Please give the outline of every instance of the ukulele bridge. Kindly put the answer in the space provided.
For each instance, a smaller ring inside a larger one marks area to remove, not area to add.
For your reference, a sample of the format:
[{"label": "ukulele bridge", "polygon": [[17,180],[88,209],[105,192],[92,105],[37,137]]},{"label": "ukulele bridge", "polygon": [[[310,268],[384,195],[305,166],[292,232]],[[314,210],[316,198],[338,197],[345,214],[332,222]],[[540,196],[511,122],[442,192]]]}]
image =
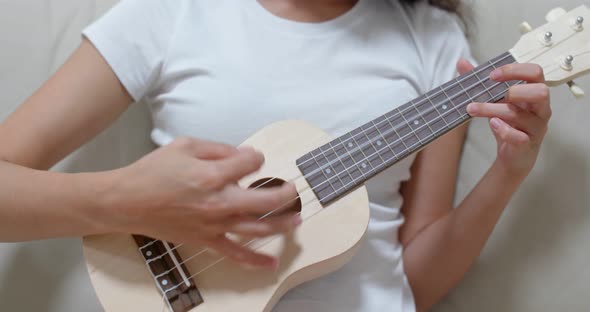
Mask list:
[{"label": "ukulele bridge", "polygon": [[134,235],[133,237],[158,289],[162,295],[165,302],[172,312],[187,312],[203,303],[203,299],[196,285],[173,244],[166,242],[149,238],[144,236]]}]

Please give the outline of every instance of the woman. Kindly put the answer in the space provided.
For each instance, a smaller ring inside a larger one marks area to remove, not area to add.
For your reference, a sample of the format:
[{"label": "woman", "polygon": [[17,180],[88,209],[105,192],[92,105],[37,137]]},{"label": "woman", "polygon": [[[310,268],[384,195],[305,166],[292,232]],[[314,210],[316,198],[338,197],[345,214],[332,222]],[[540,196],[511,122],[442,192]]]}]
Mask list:
[{"label": "woman", "polygon": [[[293,185],[265,190],[241,190],[234,182],[261,167],[263,156],[253,150],[232,148],[261,127],[282,119],[304,119],[324,128],[336,136],[395,107],[455,77],[455,61],[469,56],[466,41],[450,12],[457,8],[455,1],[341,0],[174,0],[125,0],[85,31],[82,44],[58,72],[0,126],[0,241],[15,241],[118,232],[143,234],[175,242],[200,242],[244,264],[276,268],[277,260],[226,240],[225,232],[260,237],[292,230],[303,221],[293,214],[257,220],[239,216],[272,211],[295,196]],[[473,191],[453,210],[454,187],[465,129],[453,131],[416,155],[394,166],[368,183],[372,214],[367,237],[356,257],[339,271],[292,289],[277,305],[276,311],[423,311],[430,308],[458,283],[480,252],[509,199],[533,167],[550,118],[549,95],[540,67],[528,64],[514,64],[495,70],[490,77],[497,81],[524,80],[529,84],[512,87],[503,104],[473,103],[467,110],[474,117],[488,117],[498,144],[497,159]],[[107,172],[76,174],[51,173],[45,170],[109,125],[133,102],[143,99],[151,108],[154,124],[152,139],[161,147],[130,166]],[[473,67],[462,59],[457,67],[462,74]]]}]

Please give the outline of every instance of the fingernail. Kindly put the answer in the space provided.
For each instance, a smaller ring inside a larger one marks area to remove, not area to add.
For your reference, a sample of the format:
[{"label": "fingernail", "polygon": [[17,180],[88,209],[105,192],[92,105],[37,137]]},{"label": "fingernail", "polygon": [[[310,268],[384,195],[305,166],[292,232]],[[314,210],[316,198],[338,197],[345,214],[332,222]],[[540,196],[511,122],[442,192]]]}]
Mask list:
[{"label": "fingernail", "polygon": [[472,116],[473,116],[477,113],[478,109],[477,105],[473,103],[472,103],[467,106],[467,112]]},{"label": "fingernail", "polygon": [[490,121],[491,127],[495,130],[499,130],[500,126],[501,126],[501,122],[500,120],[496,118],[492,118]]},{"label": "fingernail", "polygon": [[490,73],[490,78],[497,81],[497,80],[501,79],[502,75],[502,73],[500,69],[496,69]]}]

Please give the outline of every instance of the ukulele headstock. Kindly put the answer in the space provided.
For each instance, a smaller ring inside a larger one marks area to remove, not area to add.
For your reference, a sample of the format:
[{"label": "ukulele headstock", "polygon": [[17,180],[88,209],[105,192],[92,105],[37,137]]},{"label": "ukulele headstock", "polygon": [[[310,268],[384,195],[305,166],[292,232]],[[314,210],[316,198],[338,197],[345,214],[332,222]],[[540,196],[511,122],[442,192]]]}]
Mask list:
[{"label": "ukulele headstock", "polygon": [[583,5],[573,10],[568,12],[561,8],[552,9],[546,16],[548,23],[538,28],[533,30],[528,23],[522,23],[521,30],[524,34],[516,45],[510,51],[519,63],[534,63],[539,65],[544,69],[547,85],[554,86],[567,84],[574,95],[578,98],[585,96],[583,90],[574,83],[573,79],[590,73],[590,10],[587,6]]}]

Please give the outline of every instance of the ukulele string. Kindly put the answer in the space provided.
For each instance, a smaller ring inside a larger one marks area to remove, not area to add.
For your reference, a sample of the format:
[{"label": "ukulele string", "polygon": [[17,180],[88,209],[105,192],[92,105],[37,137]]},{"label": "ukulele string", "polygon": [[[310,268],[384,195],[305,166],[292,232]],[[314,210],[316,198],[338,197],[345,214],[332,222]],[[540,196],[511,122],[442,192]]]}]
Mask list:
[{"label": "ukulele string", "polygon": [[[567,36],[561,40],[557,41],[553,44],[548,46],[543,47],[543,49],[536,55],[535,55],[523,63],[529,63],[533,60],[534,60],[560,45],[566,41],[570,40],[573,37],[579,34],[579,33],[580,32],[576,31],[575,32]],[[528,51],[524,52],[518,57],[522,59],[526,57],[525,56],[538,50],[537,48],[533,48]]]},{"label": "ukulele string", "polygon": [[[452,88],[460,85],[461,82],[464,82],[469,79],[475,77],[479,79],[476,75],[481,73],[491,67],[495,68],[494,65],[503,61],[512,55],[508,53],[506,55],[499,59],[489,64],[478,69],[478,70],[466,75],[457,78],[461,78],[446,87],[448,88]],[[416,106],[427,103],[432,98],[441,95],[445,93],[444,88],[435,92],[430,96],[415,103],[409,107],[403,109],[398,112],[403,115],[411,110]],[[337,148],[343,146],[350,140],[362,135],[360,132],[359,134],[353,135],[349,138],[334,145],[332,148]],[[479,83],[475,83],[463,90],[464,91],[470,91]],[[453,99],[465,92],[460,92],[450,97],[449,100]],[[385,119],[378,122],[374,125],[377,126],[389,120]],[[314,159],[309,159],[302,162],[300,165],[301,166]],[[437,106],[442,103],[447,102],[445,101],[432,106]],[[427,112],[433,112],[431,110]]]},{"label": "ukulele string", "polygon": [[[200,274],[204,272],[222,261],[227,258],[227,256],[223,256],[213,263],[192,275],[187,278],[191,279]],[[354,180],[331,193],[326,196],[328,197],[337,193],[344,188],[354,184],[357,180]],[[171,291],[177,288],[185,283],[185,281],[177,284],[163,293],[166,294]],[[327,208],[319,210],[307,217],[301,222],[303,222],[314,216],[321,211],[325,210]],[[302,207],[310,204],[315,201],[319,201],[319,198],[312,198],[311,201],[302,204]],[[241,246],[247,247],[253,242],[261,239],[253,239]],[[502,92],[491,99],[499,99],[503,97],[505,92]],[[271,242],[277,238],[270,238],[268,242],[267,242],[257,248],[261,248]],[[462,120],[463,116],[461,116],[452,122],[452,123]],[[497,85],[490,87],[486,92],[496,87]],[[292,201],[301,198],[298,196],[290,201]],[[431,137],[437,133],[434,133],[430,135]],[[169,271],[179,268],[175,267]],[[192,256],[189,258],[194,259]],[[187,262],[186,259],[183,263]],[[202,250],[199,254],[202,254]]]},{"label": "ukulele string", "polygon": [[[384,148],[378,149],[375,148],[375,152],[368,156],[364,155],[365,157],[360,161],[345,169],[345,171],[349,170],[356,165],[359,170],[358,164],[366,161],[373,167],[369,160],[372,157],[378,154],[388,148],[393,150],[393,148],[398,146],[401,143],[405,145],[403,140],[421,130],[425,127],[429,127],[428,124],[421,126],[397,140],[391,143],[385,144]],[[304,176],[306,179],[312,176],[318,172],[324,170],[328,167],[333,166],[334,162],[338,161],[342,162],[342,156],[339,156],[335,159],[330,161]],[[504,82],[498,82],[478,94],[458,105],[455,108],[458,113],[457,107],[461,108],[470,103],[472,98],[476,98],[488,92]],[[351,151],[347,151],[351,154],[360,151],[369,144],[373,145],[371,141],[362,145],[358,145]],[[329,178],[325,181],[317,185],[314,189],[315,189],[327,183],[329,187],[334,179],[339,179],[339,175],[335,175],[334,177]],[[399,128],[406,125],[399,125],[393,129],[384,131],[381,135],[386,136],[394,132],[396,133]],[[438,119],[442,119],[447,115],[454,111],[450,110],[435,118],[431,121],[438,121]],[[446,102],[444,101],[433,105],[427,110],[426,115],[436,109],[435,107]],[[148,263],[158,260],[170,252],[168,251],[159,256],[149,260]],[[465,91],[470,91],[482,81],[478,81],[465,89]],[[421,143],[420,141],[409,147],[406,146],[406,150],[410,150]],[[467,115],[460,115],[458,118],[450,123],[452,124],[460,120]],[[398,157],[394,152],[394,157],[384,161],[382,165]],[[269,215],[283,208],[283,206],[268,213],[267,215]],[[181,247],[183,243],[174,247],[171,251]],[[424,139],[426,139],[436,134],[439,132],[434,132]],[[197,253],[200,254],[208,249],[205,248]],[[483,69],[493,66],[493,63],[491,63]],[[267,183],[278,178],[273,178],[265,183]],[[449,98],[451,100],[458,95],[455,95]],[[480,72],[479,70],[471,75],[474,75]],[[296,180],[302,176],[298,176],[293,180]],[[265,216],[259,219],[257,221],[263,220]],[[357,182],[354,178],[352,182]],[[288,202],[298,199],[296,198]],[[363,177],[366,175],[363,172]],[[338,191],[343,188],[341,187]],[[347,185],[342,186],[346,187]]]},{"label": "ukulele string", "polygon": [[[560,64],[553,62],[550,63],[552,64],[542,65],[539,64],[539,65],[544,68],[548,68],[550,70],[546,70],[545,73],[547,75],[552,73],[558,70],[562,70]],[[575,58],[585,54],[590,54],[590,47],[589,50],[582,50],[571,55]]]},{"label": "ukulele string", "polygon": [[[188,277],[189,280],[200,274],[204,272],[215,265],[219,263],[227,258],[227,256],[223,256],[196,273]],[[276,239],[276,237],[270,237],[272,238],[253,239],[244,244],[240,245],[243,247],[247,247],[251,245],[254,241],[268,240],[256,248],[262,248]],[[319,209],[313,213],[302,220],[302,223],[314,216],[328,208]],[[185,281],[177,284],[167,290],[163,292],[164,296],[169,292],[174,290],[182,285],[184,285]],[[316,198],[312,198],[307,202],[302,204],[302,207],[310,204],[319,200]],[[299,212],[295,215],[301,215],[303,212]],[[299,196],[294,199],[295,200],[299,198]],[[205,252],[207,249],[205,247]],[[169,270],[172,271],[173,269]]]},{"label": "ukulele string", "polygon": [[[508,53],[505,56],[487,65],[470,74],[464,76],[460,79],[446,87],[448,88],[452,88],[469,79],[475,77],[479,79],[476,75],[481,73],[491,67],[495,67],[493,63],[500,63],[512,55]],[[423,104],[430,100],[429,97],[435,97],[444,93],[444,89],[439,90],[430,96],[415,103],[412,106],[399,111],[402,115],[406,113],[417,105]],[[363,134],[359,133],[355,135],[351,135],[351,137],[332,146],[332,150],[345,145],[345,143],[351,140],[356,140],[357,136],[366,135],[363,129]],[[141,250],[149,246],[158,241],[157,239],[152,241],[138,248]],[[470,91],[479,83],[474,83],[463,91]],[[385,122],[389,122],[388,117],[383,120],[373,125],[377,126]],[[276,179],[277,178],[273,178],[259,186],[259,188]],[[310,157],[310,159],[304,161],[299,165],[301,166],[314,159]],[[457,93],[449,98],[450,101],[462,93]],[[428,110],[427,113],[430,113],[435,106],[438,106],[439,103]],[[318,170],[309,173],[310,176],[317,173]],[[450,112],[446,112],[438,119],[449,113]],[[356,152],[360,149],[358,148],[352,152]],[[394,130],[399,130],[399,128],[394,128]],[[416,130],[420,130],[423,126],[420,128]],[[391,133],[387,132],[385,133],[389,134]]]},{"label": "ukulele string", "polygon": [[[146,261],[148,265],[153,262],[161,259],[172,252],[185,245],[185,243],[180,243],[182,244],[175,245],[171,248],[163,253]],[[283,205],[276,209],[269,212],[262,216],[257,219],[258,222],[269,216],[275,212],[280,210],[284,208],[293,201],[297,199],[297,198],[288,201],[287,204]],[[279,179],[275,177],[268,181],[252,189],[253,190],[260,188],[274,180]],[[293,183],[299,179],[303,177],[303,175],[298,175],[298,176],[286,182],[289,183]],[[175,269],[170,269],[170,270],[160,274],[155,277],[158,278],[170,272]],[[160,240],[154,240],[150,243],[145,245],[146,247]],[[207,250],[205,247],[199,254]],[[310,188],[309,187],[305,187],[303,191]],[[185,260],[179,264],[181,265],[185,263]]]},{"label": "ukulele string", "polygon": [[[469,91],[471,91],[482,83],[480,79],[476,75],[486,70],[491,67],[495,67],[493,62],[476,71],[453,84],[450,85],[446,88],[451,88],[458,85],[462,81],[475,77],[479,80],[468,87],[462,89],[463,92],[459,92],[451,96],[447,96],[447,99],[435,104],[434,103],[422,114],[419,112],[418,117],[424,119],[422,115],[437,111],[438,115],[430,122],[438,121],[440,118],[446,122],[443,118],[454,111],[452,109],[440,114],[436,108],[440,105],[448,102]],[[431,97],[435,97],[444,93],[444,89],[441,89],[439,92],[429,96],[422,102],[413,103],[410,107],[404,110],[399,110],[398,115],[404,116],[409,110],[414,109],[417,105],[425,103],[430,100]],[[491,87],[470,98],[466,101],[454,107],[457,112],[461,115],[457,108],[461,108],[472,102],[472,99],[480,96],[505,82],[498,82]],[[345,140],[330,147],[334,150],[339,147],[344,146],[346,142],[352,140],[356,142],[356,137],[364,135],[368,138],[364,129],[361,129],[361,132]],[[414,130],[411,126],[412,132],[389,144],[389,146],[402,142],[402,140],[429,126],[427,122]],[[409,123],[396,125],[384,131],[381,135],[384,137],[391,134],[396,133],[403,127],[410,124]],[[360,151],[369,144],[373,144],[370,140],[359,147],[356,143],[355,148],[348,152],[351,154]],[[319,167],[303,177],[307,178],[323,170],[323,167]],[[342,156],[338,156],[325,165],[333,166],[333,162],[342,161]],[[377,123],[373,123],[375,128],[380,124],[386,122],[392,123],[389,118],[385,116],[384,120]],[[299,166],[303,165],[309,161],[314,160],[314,157],[302,162]],[[498,63],[510,56],[509,54],[503,58],[494,62]],[[364,159],[367,160],[377,153],[374,153]],[[449,123],[452,124],[460,119],[458,119]],[[378,151],[384,150],[387,146]]]}]

